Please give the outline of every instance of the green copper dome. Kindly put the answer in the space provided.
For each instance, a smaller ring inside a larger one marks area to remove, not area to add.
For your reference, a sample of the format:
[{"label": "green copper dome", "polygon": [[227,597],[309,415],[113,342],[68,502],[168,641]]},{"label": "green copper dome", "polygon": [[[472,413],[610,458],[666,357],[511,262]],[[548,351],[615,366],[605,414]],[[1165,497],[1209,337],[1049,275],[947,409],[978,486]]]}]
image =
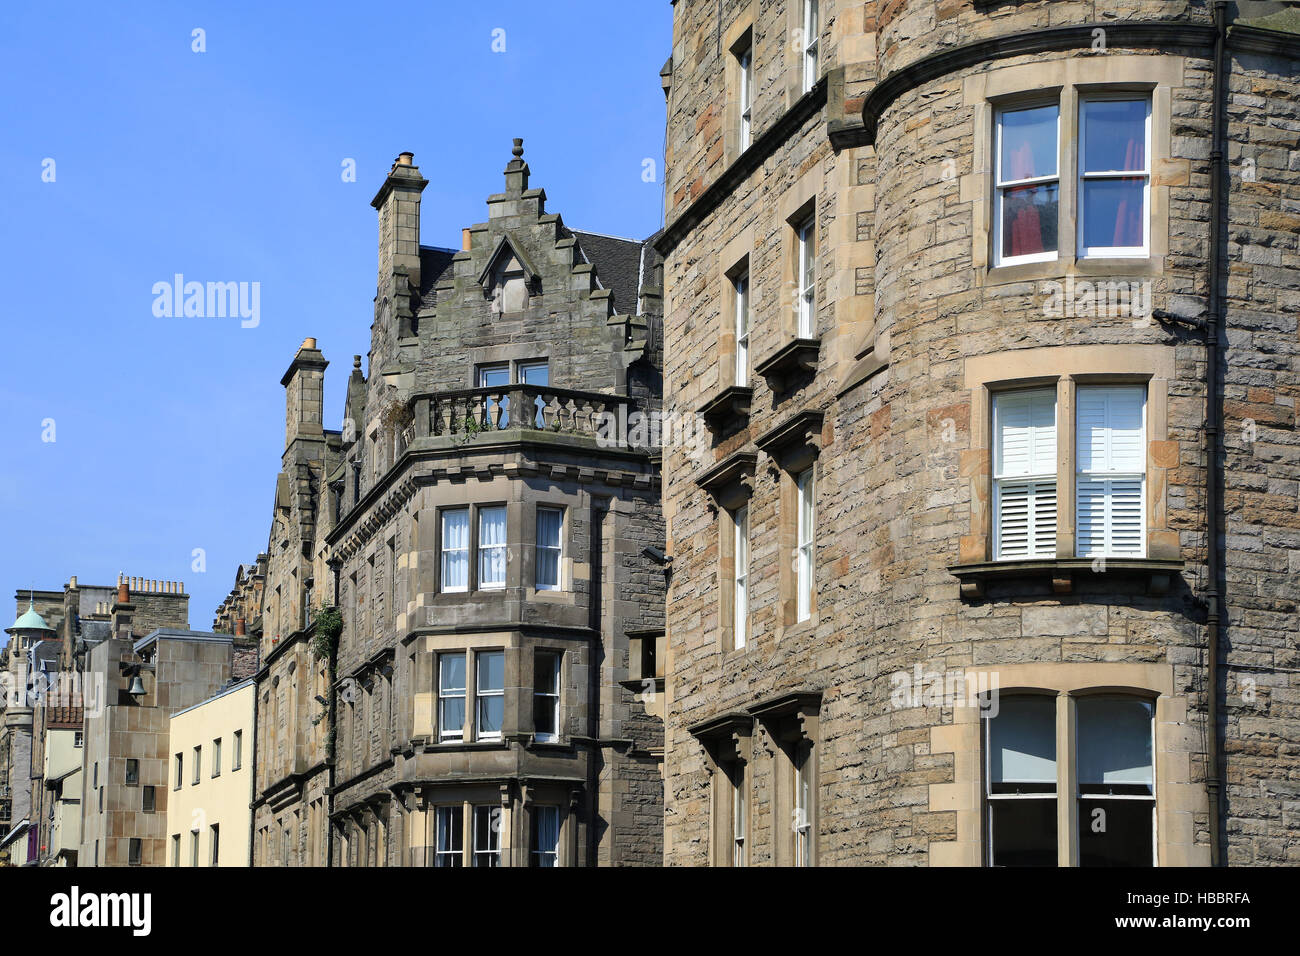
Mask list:
[{"label": "green copper dome", "polygon": [[20,630],[41,630],[53,633],[54,631],[34,608],[34,601],[30,601],[28,610],[19,617],[6,631],[11,633]]}]

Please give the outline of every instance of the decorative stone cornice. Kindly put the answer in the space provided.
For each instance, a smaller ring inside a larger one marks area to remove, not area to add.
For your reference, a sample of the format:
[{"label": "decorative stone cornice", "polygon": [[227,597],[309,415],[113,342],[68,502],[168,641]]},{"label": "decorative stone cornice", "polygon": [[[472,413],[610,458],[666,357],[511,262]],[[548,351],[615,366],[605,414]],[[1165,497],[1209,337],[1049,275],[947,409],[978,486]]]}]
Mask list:
[{"label": "decorative stone cornice", "polygon": [[995,60],[1054,51],[1090,48],[1095,41],[1096,31],[1102,31],[1108,48],[1154,48],[1159,50],[1186,49],[1208,50],[1214,45],[1215,31],[1211,25],[1174,21],[1107,21],[1049,28],[978,41],[928,55],[894,72],[881,81],[865,99],[862,112],[863,120],[862,144],[874,144],[880,117],[889,106],[904,93],[923,84],[959,71]]},{"label": "decorative stone cornice", "polygon": [[740,499],[747,499],[752,492],[757,460],[757,453],[750,451],[740,451],[731,455],[707,470],[696,479],[696,484],[710,495],[719,506],[726,507],[735,507]]},{"label": "decorative stone cornice", "polygon": [[799,467],[804,467],[807,461],[819,455],[822,445],[824,411],[808,409],[798,412],[779,423],[755,439],[756,446],[783,467],[787,462],[793,462]]}]

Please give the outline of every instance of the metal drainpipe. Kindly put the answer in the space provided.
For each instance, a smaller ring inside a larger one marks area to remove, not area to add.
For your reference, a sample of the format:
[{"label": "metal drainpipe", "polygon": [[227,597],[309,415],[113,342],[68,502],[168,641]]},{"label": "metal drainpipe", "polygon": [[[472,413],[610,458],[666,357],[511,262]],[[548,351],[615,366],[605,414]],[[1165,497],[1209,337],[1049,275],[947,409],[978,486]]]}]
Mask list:
[{"label": "metal drainpipe", "polygon": [[1224,160],[1224,141],[1226,137],[1224,106],[1227,83],[1225,2],[1215,0],[1213,11],[1215,28],[1212,137],[1210,159],[1210,217],[1209,230],[1206,389],[1206,497],[1207,585],[1206,589],[1208,661],[1208,771],[1206,781],[1211,829],[1211,866],[1224,866],[1222,811],[1223,763],[1219,737],[1220,576],[1220,516],[1222,509],[1220,446],[1222,422],[1222,396],[1219,383],[1220,330],[1223,302],[1220,287],[1222,274],[1221,229],[1225,217]]},{"label": "metal drainpipe", "polygon": [[[249,829],[248,867],[255,867],[256,826],[257,775],[258,759],[258,698],[259,682],[254,679],[253,690],[253,717],[251,733],[250,775],[252,779],[252,796]],[[260,656],[260,638],[258,644],[258,669],[260,670],[261,661]]]}]

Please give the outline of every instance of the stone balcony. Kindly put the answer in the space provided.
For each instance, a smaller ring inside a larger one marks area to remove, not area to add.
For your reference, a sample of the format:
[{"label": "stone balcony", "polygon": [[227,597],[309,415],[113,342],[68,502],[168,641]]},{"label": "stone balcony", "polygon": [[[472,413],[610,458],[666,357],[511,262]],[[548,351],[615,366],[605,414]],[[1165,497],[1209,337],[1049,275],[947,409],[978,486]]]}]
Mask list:
[{"label": "stone balcony", "polygon": [[525,384],[500,387],[467,389],[415,394],[409,402],[412,419],[402,431],[402,450],[431,449],[481,442],[539,441],[645,454],[657,451],[659,435],[648,421],[639,431],[637,425],[645,414],[638,401],[627,396]]}]

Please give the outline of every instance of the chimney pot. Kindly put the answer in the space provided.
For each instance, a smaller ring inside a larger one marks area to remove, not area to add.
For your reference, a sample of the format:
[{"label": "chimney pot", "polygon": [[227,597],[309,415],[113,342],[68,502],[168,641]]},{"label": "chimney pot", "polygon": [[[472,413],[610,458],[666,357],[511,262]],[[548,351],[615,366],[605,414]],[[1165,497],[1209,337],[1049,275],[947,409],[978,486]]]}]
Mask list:
[{"label": "chimney pot", "polygon": [[246,619],[242,617],[236,619],[235,624],[235,630],[234,632],[236,636],[245,636],[246,632]]},{"label": "chimney pot", "polygon": [[117,598],[118,604],[126,604],[130,602],[129,593],[129,586],[126,580],[119,580]]},{"label": "chimney pot", "polygon": [[471,248],[471,230],[468,228],[462,228],[462,251],[469,251]]},{"label": "chimney pot", "polygon": [[313,337],[306,337],[303,342],[301,348],[305,350],[313,350],[317,348],[317,340]]},{"label": "chimney pot", "polygon": [[400,153],[395,165],[408,166],[413,166],[413,152],[405,151]]}]

